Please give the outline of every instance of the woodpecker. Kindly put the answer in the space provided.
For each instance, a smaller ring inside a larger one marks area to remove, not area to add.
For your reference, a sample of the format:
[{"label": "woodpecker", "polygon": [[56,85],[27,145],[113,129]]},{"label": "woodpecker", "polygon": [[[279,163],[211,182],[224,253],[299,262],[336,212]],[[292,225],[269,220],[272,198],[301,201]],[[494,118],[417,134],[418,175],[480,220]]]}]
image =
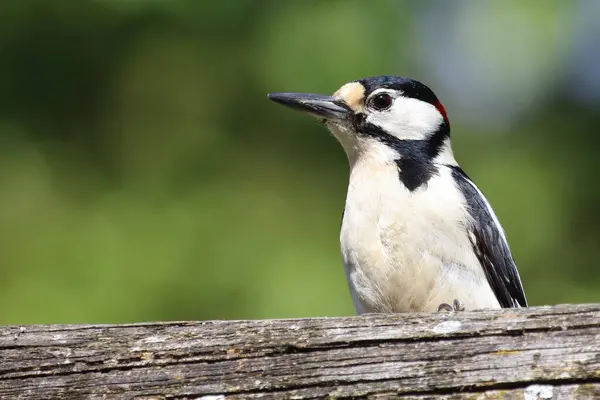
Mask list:
[{"label": "woodpecker", "polygon": [[305,93],[270,93],[269,99],[289,107],[309,113],[324,122],[343,148],[348,158],[350,169],[349,184],[342,221],[340,239],[343,264],[353,303],[358,314],[368,313],[459,311],[470,309],[527,307],[527,303],[522,284],[503,229],[490,205],[482,193],[455,161],[450,140],[450,124],[446,111],[431,89],[417,80],[393,76],[381,76],[362,79],[345,84],[331,96]]}]

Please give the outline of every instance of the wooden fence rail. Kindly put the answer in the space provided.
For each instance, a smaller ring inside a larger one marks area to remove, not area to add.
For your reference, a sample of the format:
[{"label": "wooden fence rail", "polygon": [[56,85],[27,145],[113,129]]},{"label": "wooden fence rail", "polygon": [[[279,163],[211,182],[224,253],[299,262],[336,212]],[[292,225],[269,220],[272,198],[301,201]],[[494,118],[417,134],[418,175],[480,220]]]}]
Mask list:
[{"label": "wooden fence rail", "polygon": [[53,325],[0,327],[0,399],[210,399],[267,398],[290,399],[324,398],[479,399],[600,399],[600,305],[561,305],[551,307],[434,314],[376,314],[354,317],[279,320],[152,323],[120,325]]}]

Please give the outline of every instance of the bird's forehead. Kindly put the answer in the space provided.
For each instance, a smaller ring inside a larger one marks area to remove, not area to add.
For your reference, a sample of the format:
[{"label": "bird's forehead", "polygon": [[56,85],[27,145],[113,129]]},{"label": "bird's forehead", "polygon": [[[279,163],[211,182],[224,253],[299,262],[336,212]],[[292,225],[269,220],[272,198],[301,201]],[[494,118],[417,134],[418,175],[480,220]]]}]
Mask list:
[{"label": "bird's forehead", "polygon": [[356,113],[362,112],[364,108],[364,101],[366,90],[364,86],[359,82],[351,82],[344,85],[333,94],[333,96],[342,100]]}]

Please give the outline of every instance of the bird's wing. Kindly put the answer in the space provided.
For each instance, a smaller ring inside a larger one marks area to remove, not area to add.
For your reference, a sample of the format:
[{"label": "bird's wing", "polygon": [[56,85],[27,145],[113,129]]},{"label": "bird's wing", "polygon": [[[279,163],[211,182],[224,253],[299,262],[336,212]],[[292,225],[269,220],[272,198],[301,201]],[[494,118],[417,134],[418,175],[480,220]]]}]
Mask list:
[{"label": "bird's wing", "polygon": [[467,227],[470,239],[475,253],[483,268],[488,281],[501,307],[506,308],[527,307],[527,302],[519,275],[506,240],[504,232],[491,207],[481,192],[460,167],[451,166],[453,175],[460,189],[465,196],[469,210],[468,211],[474,222]]}]

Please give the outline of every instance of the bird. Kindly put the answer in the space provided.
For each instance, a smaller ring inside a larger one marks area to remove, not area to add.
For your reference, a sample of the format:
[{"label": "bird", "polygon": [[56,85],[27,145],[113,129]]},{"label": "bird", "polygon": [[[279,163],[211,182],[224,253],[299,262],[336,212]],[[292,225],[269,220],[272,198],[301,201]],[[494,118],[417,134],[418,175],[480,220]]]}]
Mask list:
[{"label": "bird", "polygon": [[331,96],[310,93],[280,92],[267,94],[270,100],[296,110],[304,111],[324,123],[345,150],[349,165],[349,180],[340,233],[340,241],[343,266],[356,313],[451,312],[471,310],[528,307],[521,280],[504,231],[488,200],[455,160],[450,142],[450,123],[445,108],[431,89],[417,80],[396,76],[377,76],[352,81],[345,84]]}]

